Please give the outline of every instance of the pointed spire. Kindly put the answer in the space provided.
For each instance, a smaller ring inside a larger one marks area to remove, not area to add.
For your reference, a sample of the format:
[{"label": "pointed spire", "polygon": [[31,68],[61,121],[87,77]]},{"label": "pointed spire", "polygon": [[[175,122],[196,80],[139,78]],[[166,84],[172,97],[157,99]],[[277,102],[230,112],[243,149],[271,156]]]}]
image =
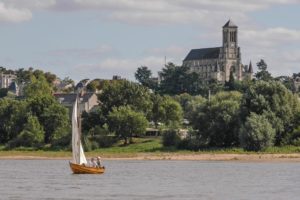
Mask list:
[{"label": "pointed spire", "polygon": [[254,73],[253,72],[252,62],[250,60],[249,68],[248,72],[250,73]]},{"label": "pointed spire", "polygon": [[223,26],[223,28],[230,27],[237,28],[237,25],[234,24],[232,20],[229,19],[227,23]]}]

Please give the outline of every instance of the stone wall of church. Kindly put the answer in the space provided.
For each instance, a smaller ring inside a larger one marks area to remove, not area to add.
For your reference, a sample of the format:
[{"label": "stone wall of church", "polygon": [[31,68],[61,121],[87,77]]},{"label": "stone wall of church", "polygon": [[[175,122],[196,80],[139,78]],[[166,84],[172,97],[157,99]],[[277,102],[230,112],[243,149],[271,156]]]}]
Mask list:
[{"label": "stone wall of church", "polygon": [[216,72],[220,72],[220,59],[204,59],[202,60],[197,60],[187,61],[182,64],[185,66],[189,66],[191,72],[195,72],[199,74],[201,79],[202,77],[203,81],[206,81],[212,79],[216,79],[219,81],[221,81],[222,77],[221,78],[222,73],[218,73]]}]

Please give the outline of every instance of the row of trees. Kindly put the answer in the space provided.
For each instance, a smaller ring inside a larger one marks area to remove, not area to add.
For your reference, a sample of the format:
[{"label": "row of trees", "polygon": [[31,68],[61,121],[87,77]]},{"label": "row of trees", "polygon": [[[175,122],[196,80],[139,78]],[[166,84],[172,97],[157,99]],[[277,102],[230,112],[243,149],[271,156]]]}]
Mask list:
[{"label": "row of trees", "polygon": [[[209,90],[213,94],[222,91],[232,91],[236,90],[242,92],[248,87],[248,83],[252,81],[250,80],[239,81],[235,80],[233,74],[230,74],[230,80],[224,84],[219,83],[213,79],[208,83],[203,81],[199,74],[194,72],[190,72],[189,67],[183,66],[177,66],[172,63],[168,63],[162,70],[159,74],[161,80],[159,84],[157,80],[152,77],[152,72],[148,67],[144,66],[139,67],[135,73],[135,77],[138,82],[142,85],[151,89],[154,91],[163,95],[167,94],[170,95],[176,95],[180,94],[187,93],[191,95],[200,95],[206,98]],[[295,87],[293,81],[300,74],[293,74],[293,77],[281,76],[275,78],[268,72],[266,63],[262,58],[257,64],[258,71],[255,75],[255,80],[259,80],[268,81],[275,80],[280,82],[285,85],[288,89],[294,93],[299,89]]]},{"label": "row of trees", "polygon": [[[97,112],[86,114],[84,120],[85,132],[91,134],[98,134],[113,135],[123,139],[125,143],[130,142],[132,137],[140,135],[145,132],[145,128],[149,126],[148,122],[152,122],[156,128],[162,124],[170,130],[165,136],[176,139],[176,142],[163,142],[167,144],[176,144],[180,148],[197,149],[215,147],[242,147],[247,150],[260,150],[272,145],[298,144],[299,133],[295,130],[299,130],[299,102],[297,98],[291,91],[287,84],[272,77],[268,71],[266,63],[262,60],[258,64],[259,71],[255,74],[256,80],[235,81],[232,77],[229,82],[224,85],[214,82],[207,84],[201,82],[197,74],[188,72],[188,68],[174,65],[170,63],[164,68],[161,74],[162,79],[159,85],[152,77],[152,73],[145,65],[137,69],[135,75],[140,84],[127,81],[114,81],[109,84],[102,85],[102,92],[99,96],[100,105]],[[176,129],[183,126],[183,119],[191,123],[189,137],[183,140],[172,136]],[[208,89],[213,95],[208,99]]]},{"label": "row of trees", "polygon": [[[96,112],[86,113],[83,116],[83,125],[84,131],[89,135],[100,135],[104,133],[104,135],[113,135],[123,139],[125,144],[132,141],[132,136],[139,136],[145,133],[146,128],[149,127],[149,122],[153,122],[154,126],[158,127],[159,123],[163,123],[166,127],[178,127],[182,120],[182,109],[179,103],[169,96],[162,96],[158,94],[151,93],[149,89],[139,84],[124,80],[116,80],[104,86],[100,95],[99,96],[99,100],[100,104]],[[98,127],[97,132],[95,132],[95,127]]]},{"label": "row of trees", "polygon": [[146,66],[142,66],[138,68],[135,74],[135,77],[140,84],[151,89],[157,93],[164,95],[176,95],[180,94],[187,93],[191,95],[199,95],[207,97],[209,89],[213,93],[224,90],[224,85],[215,81],[211,81],[210,83],[204,83],[198,74],[194,72],[190,73],[189,67],[185,66],[177,66],[172,63],[167,63],[160,73],[160,82],[158,85],[158,81],[152,78],[152,72]]},{"label": "row of trees", "polygon": [[[47,79],[47,75],[41,71],[35,71],[35,73],[27,73],[29,77],[17,77],[27,82],[27,83],[24,89],[24,97],[20,99],[4,98],[0,99],[0,144],[6,144],[7,148],[11,148],[21,146],[36,147],[40,147],[46,144],[57,145],[62,141],[64,137],[69,137],[70,129],[70,125],[68,117],[68,110],[57,102],[55,98],[52,95],[52,87]],[[67,144],[65,143],[61,145]]]},{"label": "row of trees", "polygon": [[[190,73],[187,67],[176,66],[170,63],[163,68],[161,75],[162,80],[159,85],[152,77],[151,71],[145,66],[138,68],[135,75],[140,84],[124,80],[106,81],[97,80],[90,82],[87,89],[92,90],[102,90],[98,97],[99,105],[95,111],[82,114],[83,121],[82,125],[85,144],[92,143],[96,146],[107,147],[119,139],[124,140],[124,145],[132,142],[132,137],[143,135],[147,127],[152,126],[159,129],[169,130],[165,136],[164,145],[175,145],[179,148],[183,148],[197,150],[202,148],[219,147],[242,147],[247,150],[260,150],[269,146],[289,144],[296,145],[300,143],[300,126],[299,122],[300,108],[298,97],[292,93],[290,84],[282,79],[273,78],[267,70],[267,65],[262,59],[258,64],[259,71],[255,74],[256,80],[235,81],[233,77],[224,85],[216,82],[202,83],[200,77],[195,73]],[[0,143],[5,144],[9,147],[22,146],[41,146],[46,144],[67,146],[70,141],[70,123],[67,110],[58,103],[52,95],[53,89],[51,84],[56,76],[37,70],[22,70],[18,72],[18,80],[27,83],[24,89],[25,98],[20,100],[5,98],[0,100]],[[189,122],[189,136],[182,140],[175,134],[177,129],[184,126],[183,122]],[[212,94],[209,99],[208,90]],[[177,141],[167,141],[171,138]]]},{"label": "row of trees", "polygon": [[[162,94],[178,95],[173,97],[180,103],[183,109],[185,118],[189,120],[192,130],[189,137],[181,142],[176,142],[180,148],[185,148],[194,149],[216,147],[237,147],[241,146],[247,150],[260,150],[270,146],[290,144],[295,145],[299,143],[299,125],[300,107],[298,96],[293,94],[295,90],[290,80],[282,77],[273,78],[267,70],[267,65],[263,59],[257,63],[258,71],[255,75],[255,80],[250,80],[236,81],[232,76],[224,86],[214,82],[206,84],[201,82],[197,74],[191,73],[186,68],[169,64],[164,68],[161,74],[161,84],[157,87],[151,89]],[[149,86],[148,82],[151,81],[151,73],[146,73],[148,67],[140,67],[135,74],[137,79],[142,85]],[[208,87],[213,94],[210,99],[206,98],[208,93]],[[140,74],[148,74],[144,77]],[[185,92],[189,94],[181,94]]]},{"label": "row of trees", "polygon": [[237,91],[226,91],[220,92],[213,96],[210,101],[207,100],[197,106],[192,112],[191,119],[191,123],[195,131],[190,139],[191,144],[196,145],[188,148],[219,147],[236,147],[241,146],[247,150],[261,150],[267,147],[275,145],[296,144],[299,137],[296,131],[300,124],[300,104],[297,96],[293,94],[279,82],[273,81],[254,81],[243,94]]}]

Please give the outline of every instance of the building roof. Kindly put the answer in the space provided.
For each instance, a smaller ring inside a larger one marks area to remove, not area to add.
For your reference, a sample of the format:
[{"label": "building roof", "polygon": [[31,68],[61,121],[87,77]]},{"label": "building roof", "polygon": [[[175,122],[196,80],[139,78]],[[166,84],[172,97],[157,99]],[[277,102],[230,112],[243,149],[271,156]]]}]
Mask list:
[{"label": "building roof", "polygon": [[229,20],[223,27],[223,28],[228,27],[230,27],[237,28],[237,24],[236,26],[232,21],[233,20]]},{"label": "building roof", "polygon": [[55,97],[60,103],[65,104],[73,104],[75,102],[77,95],[76,93],[72,93],[68,94],[64,93],[58,93],[54,94]]},{"label": "building roof", "polygon": [[81,97],[83,102],[88,102],[88,100],[96,93],[92,93],[88,92],[90,93],[86,93]]},{"label": "building roof", "polygon": [[193,60],[210,59],[214,59],[219,58],[220,51],[220,47],[216,47],[214,48],[210,48],[196,49],[192,49],[189,53],[184,60],[184,61]]},{"label": "building roof", "polygon": [[[76,93],[72,93],[68,94],[64,93],[57,93],[53,95],[57,98],[56,99],[60,101],[60,103],[65,104],[73,104],[75,102],[77,95]],[[88,100],[95,94],[93,93],[84,93],[82,97],[81,95],[80,98],[83,103],[88,102]]]}]

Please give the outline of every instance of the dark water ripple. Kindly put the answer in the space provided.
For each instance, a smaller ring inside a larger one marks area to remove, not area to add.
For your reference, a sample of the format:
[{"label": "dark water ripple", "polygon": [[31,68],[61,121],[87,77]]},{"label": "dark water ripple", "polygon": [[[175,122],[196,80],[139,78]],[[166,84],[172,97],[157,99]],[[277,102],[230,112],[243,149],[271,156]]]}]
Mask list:
[{"label": "dark water ripple", "polygon": [[300,184],[300,163],[274,163],[214,162],[192,161],[106,161],[105,163],[107,170],[105,174],[101,175],[72,175],[68,165],[68,161],[58,160],[0,160],[0,200],[75,200],[96,199],[115,200],[119,199],[138,200],[178,200],[192,200],[196,199],[229,200],[263,200],[268,199],[277,200],[286,199],[293,200],[300,199],[300,191],[298,187]]}]

